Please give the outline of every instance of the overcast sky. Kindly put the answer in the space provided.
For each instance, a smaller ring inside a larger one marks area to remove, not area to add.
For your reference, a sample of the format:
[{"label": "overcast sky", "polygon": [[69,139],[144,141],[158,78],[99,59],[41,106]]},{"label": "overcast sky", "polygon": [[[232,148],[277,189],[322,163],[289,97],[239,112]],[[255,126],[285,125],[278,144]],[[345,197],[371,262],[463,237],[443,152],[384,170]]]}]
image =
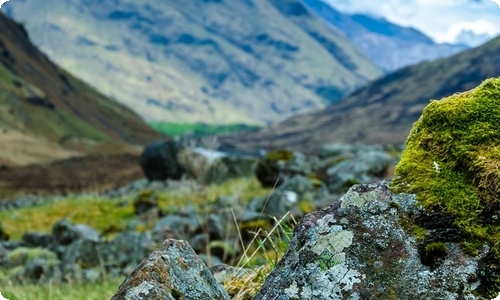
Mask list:
[{"label": "overcast sky", "polygon": [[[392,22],[405,26],[411,26],[420,30],[437,42],[460,42],[468,41],[472,44],[478,44],[488,39],[500,34],[500,6],[491,0],[381,0],[377,1],[373,0],[322,0],[341,11],[351,13],[367,13],[374,16],[383,17]],[[471,31],[476,35],[483,35],[483,39],[469,35],[466,31]]]}]

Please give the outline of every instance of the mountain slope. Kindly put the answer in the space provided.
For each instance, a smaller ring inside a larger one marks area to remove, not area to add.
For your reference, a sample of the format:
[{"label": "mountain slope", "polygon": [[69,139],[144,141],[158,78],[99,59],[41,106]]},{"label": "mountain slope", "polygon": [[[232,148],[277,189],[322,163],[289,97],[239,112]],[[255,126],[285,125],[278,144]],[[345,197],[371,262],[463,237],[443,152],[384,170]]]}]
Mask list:
[{"label": "mountain slope", "polygon": [[24,27],[12,21],[0,12],[0,165],[21,165],[41,162],[98,152],[112,152],[130,150],[135,146],[162,137],[146,125],[137,114],[122,105],[108,99],[55,65],[31,43]]},{"label": "mountain slope", "polygon": [[442,57],[446,57],[469,48],[464,45],[442,44],[435,44],[430,38],[414,28],[410,28],[402,27],[384,20],[371,17],[367,15],[357,14],[351,15],[340,12],[334,8],[320,0],[302,0],[307,6],[330,24],[344,32],[351,42],[364,52],[378,66],[386,71],[393,71],[397,69],[424,61],[431,61]]},{"label": "mountain slope", "polygon": [[8,2],[1,7],[17,20],[24,22],[36,43],[56,62],[105,93],[133,108],[149,121],[225,123],[251,123],[262,124],[308,110],[317,109],[335,101],[383,73],[339,31],[332,28],[311,12],[298,0],[191,0],[187,1],[169,0],[121,0],[107,1],[85,0],[26,0]]},{"label": "mountain slope", "polygon": [[471,89],[478,85],[486,78],[500,76],[500,36],[479,47],[468,50],[450,57],[431,62],[426,62],[399,70],[358,90],[345,99],[322,110],[292,117],[284,121],[260,130],[236,136],[220,137],[221,144],[227,147],[239,147],[249,149],[287,147],[313,153],[326,143],[342,142],[347,143],[361,142],[370,144],[387,143],[401,143],[405,141],[411,127],[421,114],[423,108],[429,103],[430,99],[438,99],[459,92]]}]

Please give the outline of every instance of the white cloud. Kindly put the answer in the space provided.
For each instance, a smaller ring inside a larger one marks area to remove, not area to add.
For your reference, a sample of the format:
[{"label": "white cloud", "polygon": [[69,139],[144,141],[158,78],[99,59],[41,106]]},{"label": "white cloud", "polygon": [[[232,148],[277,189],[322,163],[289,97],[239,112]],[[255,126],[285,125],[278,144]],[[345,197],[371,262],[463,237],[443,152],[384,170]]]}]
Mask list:
[{"label": "white cloud", "polygon": [[350,13],[366,13],[375,16],[382,16],[390,21],[403,26],[414,27],[420,30],[438,42],[454,42],[462,30],[469,31],[476,34],[486,34],[490,37],[500,34],[500,28],[499,24],[500,16],[500,10],[496,4],[491,1],[465,0],[388,0],[384,1],[362,0],[323,0],[339,10]]},{"label": "white cloud", "polygon": [[466,32],[470,32],[476,35],[484,35],[492,37],[500,33],[500,25],[492,22],[488,20],[477,20],[473,21],[467,21],[455,23],[453,24],[444,32],[436,34],[436,39],[441,41],[450,42],[454,42],[461,33]]}]

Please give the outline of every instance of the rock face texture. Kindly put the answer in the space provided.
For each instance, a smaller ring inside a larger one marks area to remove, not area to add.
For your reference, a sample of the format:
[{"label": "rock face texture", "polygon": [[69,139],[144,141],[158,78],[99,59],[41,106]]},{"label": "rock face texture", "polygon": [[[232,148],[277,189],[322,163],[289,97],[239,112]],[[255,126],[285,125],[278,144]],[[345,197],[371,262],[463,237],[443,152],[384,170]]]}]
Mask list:
[{"label": "rock face texture", "polygon": [[113,296],[112,300],[169,299],[203,300],[216,299],[229,299],[228,294],[221,285],[217,283],[210,271],[195,253],[187,242],[170,239],[167,239],[162,245],[139,265],[125,281],[120,287],[118,292]]},{"label": "rock face texture", "polygon": [[[260,292],[255,296],[255,300],[286,299],[475,299],[472,293],[478,285],[478,261],[485,253],[474,256],[466,255],[457,243],[447,242],[444,250],[430,247],[422,250],[422,242],[404,226],[411,216],[426,215],[416,205],[415,197],[411,195],[395,195],[390,191],[387,180],[379,183],[364,185],[356,185],[340,199],[327,208],[308,215],[299,223],[295,230],[294,237],[285,255],[276,268],[267,278]],[[424,254],[430,257],[433,263],[423,259]]]}]

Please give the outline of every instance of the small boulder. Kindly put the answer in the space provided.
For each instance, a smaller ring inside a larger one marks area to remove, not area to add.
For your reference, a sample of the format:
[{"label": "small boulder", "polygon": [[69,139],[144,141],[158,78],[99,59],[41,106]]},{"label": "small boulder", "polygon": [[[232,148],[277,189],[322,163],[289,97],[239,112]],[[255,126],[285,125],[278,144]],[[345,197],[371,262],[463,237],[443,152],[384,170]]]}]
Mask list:
[{"label": "small boulder", "polygon": [[284,149],[270,151],[265,157],[258,162],[255,171],[255,175],[263,187],[272,187],[279,186],[287,179],[297,174],[307,176],[311,173],[311,167],[304,154]]},{"label": "small boulder", "polygon": [[41,232],[27,232],[22,236],[21,241],[22,245],[26,247],[36,247],[47,248],[51,245],[52,239],[52,238],[49,234]]},{"label": "small boulder", "polygon": [[118,291],[111,300],[182,299],[188,300],[213,299],[230,299],[227,293],[224,289],[215,279],[210,271],[196,254],[186,241],[167,239],[164,243],[138,266],[121,285]]},{"label": "small boulder", "polygon": [[163,181],[167,179],[180,179],[185,172],[179,163],[177,155],[182,147],[178,143],[173,140],[166,140],[164,141],[155,142],[146,146],[140,157],[140,164],[143,171],[148,180],[152,181],[156,180]]},{"label": "small boulder", "polygon": [[66,219],[62,219],[54,224],[52,230],[52,236],[53,242],[56,247],[60,245],[65,246],[70,244],[78,239],[82,239],[95,242],[99,242],[99,233],[95,230],[87,225],[81,224],[73,224]]}]

